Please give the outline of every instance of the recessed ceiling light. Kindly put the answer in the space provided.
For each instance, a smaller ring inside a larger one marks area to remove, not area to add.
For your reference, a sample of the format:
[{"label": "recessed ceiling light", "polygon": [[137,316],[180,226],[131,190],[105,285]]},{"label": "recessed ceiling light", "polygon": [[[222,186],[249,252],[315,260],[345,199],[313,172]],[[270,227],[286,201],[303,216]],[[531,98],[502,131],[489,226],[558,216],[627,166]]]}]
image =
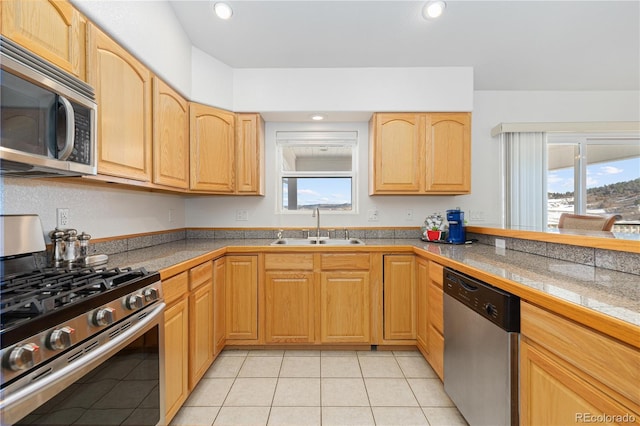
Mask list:
[{"label": "recessed ceiling light", "polygon": [[233,15],[233,11],[230,5],[224,2],[215,2],[213,6],[215,12],[217,16],[221,19],[225,20],[229,19]]},{"label": "recessed ceiling light", "polygon": [[324,115],[320,114],[313,114],[315,115],[311,115],[310,118],[315,121],[320,121],[325,119],[326,117]]},{"label": "recessed ceiling light", "polygon": [[446,2],[439,0],[429,1],[424,7],[422,12],[425,19],[432,19],[440,17],[443,13],[446,6]]}]

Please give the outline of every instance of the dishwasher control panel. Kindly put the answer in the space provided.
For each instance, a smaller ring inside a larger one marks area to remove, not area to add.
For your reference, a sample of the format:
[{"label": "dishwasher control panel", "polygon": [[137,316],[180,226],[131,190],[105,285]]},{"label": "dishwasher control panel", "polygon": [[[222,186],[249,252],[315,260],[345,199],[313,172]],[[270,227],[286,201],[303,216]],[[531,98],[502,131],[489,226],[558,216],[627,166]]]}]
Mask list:
[{"label": "dishwasher control panel", "polygon": [[483,317],[507,331],[514,332],[520,332],[520,298],[503,290],[451,269],[445,268],[443,273],[444,293],[454,298],[474,311]]}]

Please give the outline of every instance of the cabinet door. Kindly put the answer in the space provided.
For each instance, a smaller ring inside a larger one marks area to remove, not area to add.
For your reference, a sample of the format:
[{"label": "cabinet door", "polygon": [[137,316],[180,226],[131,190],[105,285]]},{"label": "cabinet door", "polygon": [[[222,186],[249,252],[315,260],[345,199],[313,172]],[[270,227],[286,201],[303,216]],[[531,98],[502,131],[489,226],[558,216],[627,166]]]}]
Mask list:
[{"label": "cabinet door", "polygon": [[235,117],[233,113],[200,104],[190,103],[190,147],[191,171],[190,188],[194,190],[200,190],[219,193],[233,193],[235,189],[234,179],[235,159],[235,150],[234,146],[235,134]]},{"label": "cabinet door", "polygon": [[361,271],[334,271],[321,273],[320,305],[321,343],[370,343],[370,287],[369,272]]},{"label": "cabinet door", "polygon": [[422,190],[424,175],[423,169],[424,133],[424,114],[415,114],[382,113],[373,115],[370,132],[371,141],[370,152],[371,157],[370,184],[370,194],[417,194]]},{"label": "cabinet door", "polygon": [[298,271],[268,271],[265,273],[266,319],[265,330],[267,343],[280,342],[295,342],[308,343],[314,341],[314,280],[312,272]]},{"label": "cabinet door", "polygon": [[178,93],[160,79],[154,76],[153,81],[153,183],[184,189],[189,188],[189,117],[188,102]]},{"label": "cabinet door", "polygon": [[166,309],[164,314],[165,322],[164,328],[165,336],[165,387],[166,417],[167,425],[177,412],[187,398],[188,394],[188,307],[186,298],[180,300]]},{"label": "cabinet door", "polygon": [[227,256],[226,261],[226,285],[225,294],[226,304],[225,308],[226,320],[226,340],[258,340],[257,307],[258,280],[257,275],[257,256]]},{"label": "cabinet door", "polygon": [[192,289],[189,296],[189,388],[193,390],[213,361],[214,357],[214,342],[213,329],[214,325],[213,314],[213,275],[212,262],[207,262],[190,270],[190,285]]},{"label": "cabinet door", "polygon": [[244,114],[236,114],[236,125],[237,131],[235,144],[236,152],[236,192],[241,195],[264,195],[264,122],[262,118],[259,114]]},{"label": "cabinet door", "polygon": [[400,339],[416,339],[416,308],[415,259],[413,255],[386,255],[384,259],[384,338],[389,340]]},{"label": "cabinet door", "polygon": [[81,79],[85,78],[85,19],[67,0],[2,0],[0,4],[2,14],[2,34],[34,53]]},{"label": "cabinet door", "polygon": [[90,24],[87,76],[88,82],[95,87],[98,106],[98,173],[149,182],[151,178],[152,168],[152,155],[151,106],[152,86],[151,73],[134,57],[94,26]]},{"label": "cabinet door", "polygon": [[426,115],[426,165],[425,169],[426,175],[425,192],[469,193],[471,184],[470,174],[471,168],[470,113],[432,113]]},{"label": "cabinet door", "polygon": [[416,317],[417,321],[416,330],[416,339],[419,346],[424,352],[428,352],[428,317],[429,313],[428,292],[429,283],[428,266],[428,261],[421,258],[417,258],[416,263],[416,267],[417,271],[416,276],[417,284],[416,299],[417,312]]},{"label": "cabinet door", "polygon": [[221,352],[225,345],[226,332],[225,327],[225,286],[226,264],[225,258],[221,258],[214,261],[213,272],[213,301],[214,305],[213,312],[214,354],[215,357]]},{"label": "cabinet door", "polygon": [[[530,344],[527,339],[523,338],[520,344],[520,424],[524,426],[533,425],[566,425],[590,423],[598,416],[606,415],[613,419],[617,418],[622,419],[635,417],[636,421],[632,421],[635,425],[640,418],[630,410],[599,390],[590,383],[580,378],[580,373],[565,365],[557,358],[548,352]],[[606,422],[598,421],[598,423],[615,424],[630,422],[612,420]]]}]

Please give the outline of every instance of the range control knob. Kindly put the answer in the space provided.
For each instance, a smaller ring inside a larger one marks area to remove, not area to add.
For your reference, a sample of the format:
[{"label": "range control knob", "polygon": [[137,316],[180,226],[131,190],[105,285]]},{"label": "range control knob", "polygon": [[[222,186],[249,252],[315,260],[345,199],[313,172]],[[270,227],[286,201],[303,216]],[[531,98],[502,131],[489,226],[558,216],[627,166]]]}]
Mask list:
[{"label": "range control knob", "polygon": [[40,347],[32,343],[12,348],[6,361],[7,367],[13,371],[25,370],[34,366],[36,362],[36,358],[39,353]]},{"label": "range control knob", "polygon": [[55,350],[63,350],[71,346],[73,342],[73,338],[75,331],[73,328],[66,326],[64,328],[58,329],[52,331],[47,340],[47,345],[50,349]]},{"label": "range control knob", "polygon": [[108,307],[99,309],[94,313],[93,320],[94,325],[99,326],[106,326],[112,324],[115,320],[115,309]]},{"label": "range control knob", "polygon": [[140,309],[144,306],[144,299],[142,295],[143,294],[137,294],[131,295],[127,297],[126,302],[126,306],[129,310],[133,310]]},{"label": "range control knob", "polygon": [[159,293],[157,289],[153,287],[152,287],[145,289],[144,294],[145,299],[147,302],[154,301],[158,299],[159,299]]}]

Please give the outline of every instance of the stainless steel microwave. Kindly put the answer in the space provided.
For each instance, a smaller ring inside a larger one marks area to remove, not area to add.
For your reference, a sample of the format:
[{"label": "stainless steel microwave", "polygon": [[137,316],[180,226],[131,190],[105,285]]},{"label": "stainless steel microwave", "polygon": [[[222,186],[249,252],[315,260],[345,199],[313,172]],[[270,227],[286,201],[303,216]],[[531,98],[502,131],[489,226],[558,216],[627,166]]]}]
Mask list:
[{"label": "stainless steel microwave", "polygon": [[97,169],[96,148],[96,127],[97,107],[93,88],[89,85],[30,52],[5,37],[0,35],[0,174],[4,176],[46,177],[55,176],[75,176],[96,174]]}]

